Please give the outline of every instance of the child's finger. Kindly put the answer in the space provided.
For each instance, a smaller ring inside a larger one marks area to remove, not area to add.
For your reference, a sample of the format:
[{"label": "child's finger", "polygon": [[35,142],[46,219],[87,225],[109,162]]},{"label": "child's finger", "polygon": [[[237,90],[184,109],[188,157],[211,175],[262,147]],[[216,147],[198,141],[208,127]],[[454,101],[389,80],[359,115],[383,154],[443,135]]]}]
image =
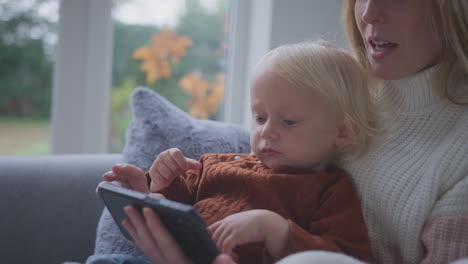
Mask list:
[{"label": "child's finger", "polygon": [[236,259],[232,259],[234,258],[226,254],[221,254],[217,256],[214,262],[214,263],[221,264],[237,264],[233,261],[237,261],[237,256],[236,254]]},{"label": "child's finger", "polygon": [[[171,157],[167,154],[160,154],[156,160],[155,160],[150,168],[149,172],[152,182],[158,183],[157,186],[160,186],[158,182],[162,184],[163,188],[168,183],[172,182],[172,179],[177,175],[176,171],[180,170]],[[165,161],[166,158],[170,161]],[[172,166],[171,164],[172,161]]]},{"label": "child's finger", "polygon": [[221,238],[223,233],[225,232],[225,228],[224,228],[220,225],[218,225],[213,227],[214,229],[212,234],[212,238],[215,243],[217,247],[221,252],[222,249],[222,238]]},{"label": "child's finger", "polygon": [[96,195],[98,195],[98,191],[101,186],[102,185],[106,184],[110,184],[116,186],[117,186],[121,187],[117,184],[112,182],[102,181],[97,185],[95,192],[96,192]]},{"label": "child's finger", "polygon": [[[103,179],[107,182],[117,186],[120,186],[126,188],[131,188],[130,185],[131,184],[128,184],[128,178],[122,175],[118,175],[111,171],[109,171],[103,174]],[[120,185],[113,183],[113,182],[117,181],[121,183],[121,185]]]},{"label": "child's finger", "polygon": [[[157,158],[161,160],[160,161],[157,165],[165,164],[169,170],[170,170],[175,174],[177,175],[183,172],[187,169],[187,165],[186,164],[185,159],[183,156],[179,157],[173,157],[168,150],[165,154]],[[179,153],[181,152],[177,152],[175,153]]]},{"label": "child's finger", "polygon": [[207,227],[207,229],[213,237],[213,234],[218,228],[220,224],[220,221],[218,221],[214,223]]},{"label": "child's finger", "polygon": [[126,181],[121,180],[123,181],[120,181],[121,187],[128,189],[133,189],[129,183],[127,182],[129,181],[124,180]]},{"label": "child's finger", "polygon": [[156,192],[164,188],[170,184],[172,182],[165,177],[161,176],[164,173],[161,173],[159,169],[156,169],[151,172],[150,171],[151,183],[151,192]]},{"label": "child's finger", "polygon": [[160,193],[150,193],[149,196],[161,199],[166,199],[164,195]]},{"label": "child's finger", "polygon": [[188,169],[185,156],[184,157],[183,152],[176,148],[172,148],[168,150],[168,153],[173,160],[178,166],[182,171],[184,171]]},{"label": "child's finger", "polygon": [[234,256],[233,248],[236,246],[236,242],[234,238],[234,236],[230,235],[223,240],[221,248],[222,248],[221,251],[230,255],[230,256]]},{"label": "child's finger", "polygon": [[235,254],[233,250],[231,250],[227,252],[223,252],[223,254],[226,254],[230,256],[234,261],[238,261],[238,255],[236,253]]},{"label": "child's finger", "polygon": [[113,181],[113,177],[115,177],[115,175],[112,171],[109,171],[105,172],[102,176],[103,179],[107,181]]},{"label": "child's finger", "polygon": [[176,168],[174,168],[174,165],[168,164],[164,161],[162,161],[156,169],[160,172],[160,175],[158,176],[161,176],[167,180],[168,182],[172,182],[172,178],[173,179],[178,176],[178,174],[180,171],[180,169]]},{"label": "child's finger", "polygon": [[230,256],[233,260],[238,261],[238,255],[234,252],[234,248],[238,245],[235,240],[233,235],[231,235],[222,241],[222,246],[219,248],[220,252],[221,252]]},{"label": "child's finger", "polygon": [[223,231],[218,234],[218,241],[217,246],[218,244],[218,249],[222,252],[228,253],[225,250],[228,237],[230,237],[232,232],[227,228],[223,228],[222,230]]},{"label": "child's finger", "polygon": [[112,167],[112,171],[115,176],[109,175],[109,177],[113,179],[121,182],[123,187],[143,192],[149,192],[147,182],[144,171],[137,167],[133,165],[129,164],[117,164]]},{"label": "child's finger", "polygon": [[207,229],[211,236],[213,241],[214,241],[218,249],[218,239],[220,232],[221,234],[220,229],[222,229],[218,227],[220,227],[219,221],[217,222],[216,222],[207,227]]},{"label": "child's finger", "polygon": [[118,176],[119,175],[131,176],[136,177],[140,177],[144,176],[145,172],[139,168],[131,164],[127,164],[123,163],[125,164],[118,164],[113,166],[112,168],[112,172]]},{"label": "child's finger", "polygon": [[192,169],[196,170],[201,169],[202,166],[200,162],[196,160],[189,158],[185,158],[186,162],[188,166],[188,169]]},{"label": "child's finger", "polygon": [[[118,175],[111,171],[109,171],[103,174],[103,180],[116,186],[120,186],[126,188],[131,188],[130,184],[128,183],[128,179],[126,176],[122,175]],[[121,184],[119,185],[113,182],[118,182]]]}]

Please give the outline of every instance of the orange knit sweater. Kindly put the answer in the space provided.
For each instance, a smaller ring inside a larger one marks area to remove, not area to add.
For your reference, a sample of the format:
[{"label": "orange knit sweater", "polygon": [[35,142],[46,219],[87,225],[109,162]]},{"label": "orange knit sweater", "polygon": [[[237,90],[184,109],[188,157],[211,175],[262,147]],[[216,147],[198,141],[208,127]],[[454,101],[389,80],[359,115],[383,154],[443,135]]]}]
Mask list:
[{"label": "orange knit sweater", "polygon": [[[279,214],[289,221],[289,233],[280,258],[296,252],[310,250],[325,250],[339,252],[364,260],[368,260],[370,256],[370,247],[365,223],[362,216],[360,203],[349,176],[341,169],[308,173],[286,174],[277,174],[257,160],[254,155],[236,154],[207,154],[201,157],[202,170],[190,170],[184,175],[175,179],[168,187],[161,191],[167,198],[192,205],[201,215],[207,226],[232,214],[253,209],[265,209],[273,211]],[[236,251],[239,257],[239,263],[270,263],[274,261],[266,251],[262,243],[252,243],[237,247]]]}]

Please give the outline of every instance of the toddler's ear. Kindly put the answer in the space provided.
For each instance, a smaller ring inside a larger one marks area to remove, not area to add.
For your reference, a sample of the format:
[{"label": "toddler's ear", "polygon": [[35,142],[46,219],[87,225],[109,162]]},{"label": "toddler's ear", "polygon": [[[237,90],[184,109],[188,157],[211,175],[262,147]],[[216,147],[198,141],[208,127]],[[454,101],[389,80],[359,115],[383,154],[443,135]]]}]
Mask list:
[{"label": "toddler's ear", "polygon": [[339,128],[338,134],[336,139],[335,142],[336,147],[341,148],[345,147],[351,144],[355,141],[355,139],[359,132],[359,128],[358,127],[351,119],[347,118],[344,119],[346,120],[344,120]]}]

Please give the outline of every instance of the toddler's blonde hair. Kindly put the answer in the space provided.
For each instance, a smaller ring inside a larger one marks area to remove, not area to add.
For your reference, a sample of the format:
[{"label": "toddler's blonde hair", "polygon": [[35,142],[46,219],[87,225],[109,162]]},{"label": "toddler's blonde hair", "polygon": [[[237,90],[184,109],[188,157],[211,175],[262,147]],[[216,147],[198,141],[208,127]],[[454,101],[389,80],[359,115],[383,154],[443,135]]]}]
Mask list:
[{"label": "toddler's blonde hair", "polygon": [[318,93],[333,106],[352,130],[355,136],[353,144],[340,150],[338,160],[351,160],[363,154],[368,148],[377,132],[377,118],[372,99],[368,89],[368,76],[356,59],[346,51],[338,48],[323,40],[303,42],[281,46],[270,51],[259,61],[256,67],[256,73],[264,71],[272,72],[301,87],[312,89]]}]

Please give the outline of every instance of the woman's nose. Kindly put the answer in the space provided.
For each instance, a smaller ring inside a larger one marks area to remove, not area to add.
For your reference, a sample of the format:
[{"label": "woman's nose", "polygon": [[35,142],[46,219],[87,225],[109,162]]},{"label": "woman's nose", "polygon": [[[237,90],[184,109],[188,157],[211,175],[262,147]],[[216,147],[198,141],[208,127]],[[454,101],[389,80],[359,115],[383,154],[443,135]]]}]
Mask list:
[{"label": "woman's nose", "polygon": [[367,24],[380,24],[384,23],[385,19],[385,15],[384,12],[386,7],[384,5],[383,7],[383,2],[389,0],[369,0],[364,3],[363,2],[362,10],[361,20]]}]

